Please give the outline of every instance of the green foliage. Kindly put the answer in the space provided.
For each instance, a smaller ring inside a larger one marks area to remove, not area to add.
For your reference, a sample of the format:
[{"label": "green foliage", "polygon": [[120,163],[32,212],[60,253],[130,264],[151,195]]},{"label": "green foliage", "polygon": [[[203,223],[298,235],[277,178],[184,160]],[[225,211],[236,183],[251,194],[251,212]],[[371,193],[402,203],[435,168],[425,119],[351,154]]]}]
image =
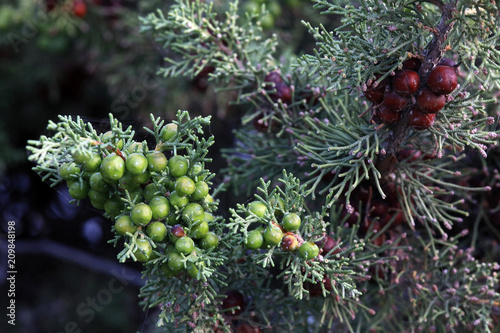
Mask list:
[{"label": "green foliage", "polygon": [[[226,180],[212,194],[227,190],[248,195],[227,212],[206,221],[219,240],[218,247],[176,252],[173,246],[179,237],[174,227],[181,225],[188,235],[198,226],[186,203],[197,201],[209,215],[219,206],[208,194],[203,200],[182,198],[181,184],[174,183],[186,174],[184,167],[177,173],[172,161],[164,170],[150,172],[136,194],[132,188],[111,183],[110,197],[119,196],[123,206],[116,214],[104,213],[112,219],[127,215],[153,184],[153,194],[169,198],[172,212],[162,221],[170,233],[165,241],[155,241],[138,225],[134,232],[120,232],[109,242],[122,247],[118,261],[143,260],[147,284],[141,291],[144,308],[159,308],[159,325],[178,330],[214,331],[218,328],[228,332],[245,323],[276,331],[291,330],[405,331],[463,331],[490,332],[499,308],[498,265],[473,257],[482,217],[498,211],[498,206],[471,208],[498,182],[496,158],[488,158],[488,151],[497,154],[498,132],[494,91],[498,84],[500,58],[498,51],[498,8],[488,2],[462,1],[422,3],[404,1],[388,2],[315,1],[324,14],[342,15],[342,25],[332,32],[305,23],[318,44],[314,54],[301,56],[294,64],[291,54],[282,62],[277,54],[276,36],[267,37],[259,25],[265,12],[240,17],[237,1],[219,7],[219,3],[179,0],[165,13],[161,10],[141,18],[143,32],[148,32],[167,54],[165,67],[158,72],[166,77],[195,76],[209,68],[218,92],[234,91],[234,103],[248,110],[235,134],[236,143],[224,151],[229,166],[223,171]],[[53,136],[27,142],[31,161],[38,163],[33,169],[54,185],[62,181],[59,166],[74,161],[74,155],[96,153],[107,155],[130,150],[142,153],[163,152],[174,162],[173,156],[184,156],[189,166],[187,176],[212,184],[215,175],[206,169],[208,149],[214,142],[213,136],[204,137],[210,118],[190,118],[187,112],[179,112],[172,131],[161,119],[151,116],[152,128],[146,130],[155,139],[155,145],[134,142],[132,128],[125,129],[110,115],[111,130],[115,144],[103,141],[103,136],[79,118],[60,117],[60,123],[48,123]],[[455,59],[459,87],[447,96],[445,106],[425,131],[409,124],[409,109],[418,105],[413,94],[394,123],[380,121],[381,103],[368,104],[365,99],[367,90],[402,68],[407,59],[418,59],[422,64],[417,70],[422,90],[431,71],[446,55]],[[283,228],[283,215],[295,213],[301,222],[297,230],[288,231]],[[262,233],[263,246],[249,249],[246,244],[249,233]],[[458,227],[463,221],[474,218],[472,239],[466,239],[467,229]],[[223,303],[236,290],[244,300],[241,304]],[[65,181],[86,181],[87,174],[80,170]],[[260,203],[258,212],[248,201]]]}]

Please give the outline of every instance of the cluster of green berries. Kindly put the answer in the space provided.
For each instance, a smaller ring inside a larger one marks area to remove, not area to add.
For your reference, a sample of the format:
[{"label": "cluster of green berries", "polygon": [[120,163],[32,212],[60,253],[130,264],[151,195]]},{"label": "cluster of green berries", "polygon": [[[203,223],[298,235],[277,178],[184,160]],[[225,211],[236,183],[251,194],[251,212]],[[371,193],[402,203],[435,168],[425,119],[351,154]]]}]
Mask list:
[{"label": "cluster of green berries", "polygon": [[[314,242],[305,242],[296,234],[301,225],[301,218],[296,212],[284,212],[284,201],[280,197],[277,201],[277,206],[274,215],[280,219],[280,223],[273,222],[265,227],[261,225],[249,231],[244,241],[245,247],[251,250],[267,249],[273,246],[280,246],[285,252],[293,252],[298,250],[299,256],[306,260],[313,259],[319,255],[319,248]],[[247,216],[255,215],[260,219],[265,220],[268,208],[263,202],[257,201],[251,201],[247,207]]]},{"label": "cluster of green berries", "polygon": [[[209,223],[215,221],[210,209],[213,198],[209,195],[210,185],[205,181],[208,173],[204,171],[202,164],[192,163],[188,157],[178,154],[169,158],[160,150],[148,150],[145,144],[138,142],[132,142],[123,150],[123,140],[115,137],[111,131],[102,135],[99,142],[93,142],[91,151],[75,149],[72,155],[72,162],[62,164],[59,168],[59,173],[62,179],[66,180],[70,195],[76,200],[89,199],[93,207],[105,211],[108,217],[115,221],[114,230],[118,235],[129,237],[136,235],[137,248],[133,253],[138,261],[145,262],[155,258],[154,247],[163,252],[167,259],[161,268],[165,276],[174,276],[185,270],[195,278],[199,269],[191,262],[184,261],[184,256],[199,255],[202,249],[206,250],[216,247],[219,242],[218,236],[209,230]],[[171,123],[163,127],[160,133],[161,142],[168,142],[178,135],[176,124]],[[101,148],[109,144],[106,149]]]}]

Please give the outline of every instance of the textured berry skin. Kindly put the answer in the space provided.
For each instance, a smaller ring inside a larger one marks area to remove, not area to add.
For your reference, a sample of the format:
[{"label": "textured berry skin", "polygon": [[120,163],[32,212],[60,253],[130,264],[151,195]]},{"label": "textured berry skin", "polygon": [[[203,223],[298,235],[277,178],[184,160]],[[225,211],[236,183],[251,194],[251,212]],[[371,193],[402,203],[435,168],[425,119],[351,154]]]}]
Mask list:
[{"label": "textured berry skin", "polygon": [[396,122],[400,119],[400,113],[390,110],[387,106],[383,105],[381,105],[378,110],[377,114],[382,122],[386,124],[388,124]]},{"label": "textured berry skin", "polygon": [[424,113],[418,109],[417,108],[413,108],[410,112],[409,117],[409,125],[413,127],[414,129],[419,130],[424,130],[432,126],[434,122],[436,117],[435,113]]},{"label": "textured berry skin", "polygon": [[457,76],[455,72],[454,68],[447,66],[436,66],[431,72],[429,76],[427,81],[427,85],[434,93],[439,94],[449,94],[455,90],[457,86]]},{"label": "textured berry skin", "polygon": [[281,244],[282,249],[289,252],[294,251],[298,248],[298,242],[295,236],[291,235],[287,235],[283,237]]},{"label": "textured berry skin", "polygon": [[386,90],[384,94],[384,105],[392,111],[397,112],[403,109],[408,103],[408,97],[401,95],[395,91],[394,90],[388,91]]},{"label": "textured berry skin", "polygon": [[410,70],[404,70],[400,71],[396,71],[392,84],[394,90],[398,93],[402,95],[410,95],[416,92],[419,86],[420,82],[420,78],[417,72]]},{"label": "textured berry skin", "polygon": [[404,70],[405,69],[411,70],[418,71],[421,66],[421,60],[420,60],[416,58],[410,58],[403,62],[402,66]]},{"label": "textured berry skin", "polygon": [[417,93],[416,102],[421,111],[428,113],[436,113],[443,108],[446,102],[446,97],[443,95],[438,95],[428,88],[426,88],[421,90]]},{"label": "textured berry skin", "polygon": [[374,86],[375,82],[382,76],[380,74],[376,74],[378,75],[375,75],[375,79],[371,85],[369,85],[364,93],[364,95],[367,99],[376,104],[379,104],[383,102],[385,87],[390,83],[390,79],[386,77],[386,78],[381,81],[376,87]]}]

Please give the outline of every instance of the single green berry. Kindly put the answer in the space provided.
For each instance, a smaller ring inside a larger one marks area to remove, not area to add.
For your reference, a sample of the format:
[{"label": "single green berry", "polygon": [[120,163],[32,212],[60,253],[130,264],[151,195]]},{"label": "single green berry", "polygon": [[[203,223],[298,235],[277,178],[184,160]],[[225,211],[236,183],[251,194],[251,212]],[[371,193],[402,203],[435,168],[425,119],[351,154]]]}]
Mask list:
[{"label": "single green berry", "polygon": [[203,208],[200,204],[196,203],[191,203],[187,204],[182,213],[182,218],[185,223],[190,224],[194,223],[195,222],[202,221],[204,218],[204,212]]},{"label": "single green berry", "polygon": [[113,144],[116,148],[121,149],[123,148],[123,144],[124,144],[123,140],[120,138],[116,138],[113,133],[112,131],[108,131],[104,133],[103,133],[101,138],[101,142],[105,143],[109,143]]},{"label": "single green berry", "polygon": [[188,196],[194,193],[196,188],[195,183],[192,179],[186,176],[181,176],[175,181],[174,188],[176,192],[180,195],[184,196]]},{"label": "single green berry", "polygon": [[146,233],[153,241],[157,242],[161,242],[166,237],[167,233],[167,229],[166,227],[163,223],[159,222],[153,222],[148,225]]},{"label": "single green berry", "polygon": [[148,240],[144,239],[140,239],[136,241],[138,248],[133,252],[136,258],[139,262],[146,262],[151,258],[152,254],[152,247]]},{"label": "single green berry", "polygon": [[253,201],[248,204],[248,209],[249,213],[246,215],[249,216],[251,212],[252,213],[257,216],[261,218],[263,218],[264,217],[267,210],[267,206],[263,203],[259,201]]},{"label": "single green berry", "polygon": [[159,194],[160,191],[157,185],[153,183],[152,183],[150,184],[149,184],[144,188],[143,193],[145,200],[148,202],[155,196]]},{"label": "single green berry", "polygon": [[168,268],[176,274],[180,273],[185,268],[183,260],[183,258],[179,253],[175,251],[171,251],[167,256],[167,258]]},{"label": "single green berry", "polygon": [[189,202],[189,198],[185,196],[179,195],[176,191],[172,191],[169,197],[169,199],[170,205],[178,209],[181,209],[185,207]]},{"label": "single green berry", "polygon": [[209,190],[209,188],[208,184],[204,181],[199,181],[195,183],[195,189],[193,193],[191,195],[191,199],[195,201],[200,201],[204,199],[208,194]]},{"label": "single green berry", "polygon": [[207,222],[203,220],[195,223],[191,231],[190,235],[195,239],[200,239],[204,238],[208,234],[209,228],[209,226]]},{"label": "single green berry", "polygon": [[114,154],[110,154],[102,160],[100,168],[100,172],[103,178],[107,181],[116,181],[120,179],[125,173],[125,161],[121,157]]},{"label": "single green berry", "polygon": [[133,234],[137,229],[135,225],[133,223],[129,215],[124,215],[117,219],[115,222],[114,228],[117,233],[121,235],[126,235],[127,232],[131,234]]},{"label": "single green berry", "polygon": [[266,244],[271,245],[278,245],[283,237],[283,233],[280,227],[273,225],[271,227],[267,227],[264,232],[264,237]]},{"label": "single green berry", "polygon": [[168,123],[170,124],[165,125],[160,132],[160,137],[163,142],[167,142],[171,140],[177,133],[178,127],[177,125],[173,123]]},{"label": "single green berry", "polygon": [[88,182],[84,181],[80,182],[81,181],[74,181],[69,187],[69,193],[73,198],[78,200],[85,199],[87,196],[90,189],[90,186]]},{"label": "single green berry", "polygon": [[151,221],[152,217],[152,213],[151,209],[147,204],[143,203],[137,203],[132,209],[130,214],[131,218],[134,223],[134,224],[139,225],[145,226],[146,225]]},{"label": "single green berry", "polygon": [[160,218],[160,220],[165,218],[169,215],[170,209],[170,205],[169,201],[166,197],[162,196],[153,196],[149,202],[149,205],[152,211],[152,218],[156,220]]},{"label": "single green berry", "polygon": [[184,156],[178,155],[174,155],[168,162],[168,167],[170,171],[170,174],[174,177],[180,177],[186,175],[189,166],[188,161]]},{"label": "single green berry", "polygon": [[315,243],[311,242],[304,242],[299,248],[299,256],[306,260],[309,260],[314,258],[318,256],[319,254],[319,248]]},{"label": "single green berry", "polygon": [[180,238],[175,242],[175,248],[177,252],[187,255],[193,252],[194,248],[194,242],[192,238],[185,236]]},{"label": "single green berry", "polygon": [[61,177],[65,180],[77,180],[81,172],[81,169],[74,163],[63,163],[59,168],[59,173]]},{"label": "single green berry", "polygon": [[96,153],[92,153],[88,159],[82,163],[82,170],[92,172],[98,170],[101,164],[101,162],[102,160],[100,155]]},{"label": "single green berry", "polygon": [[283,217],[282,224],[283,228],[287,231],[293,231],[297,230],[300,226],[301,224],[301,220],[299,216],[295,213],[288,213]]},{"label": "single green berry", "polygon": [[264,241],[264,237],[261,231],[256,229],[248,232],[247,236],[245,239],[244,243],[246,248],[253,250],[257,250],[258,249],[263,245]]},{"label": "single green berry", "polygon": [[116,195],[112,195],[104,204],[104,209],[107,214],[112,218],[114,218],[119,215],[124,208],[124,203],[119,196]]},{"label": "single green berry", "polygon": [[198,163],[196,163],[192,165],[188,172],[188,176],[196,182],[201,181],[205,178],[203,171],[203,167],[202,164]]},{"label": "single green berry", "polygon": [[121,177],[118,181],[118,185],[121,189],[126,190],[130,192],[136,190],[140,187],[140,184],[136,183],[133,178],[134,177],[131,173],[126,172],[123,177]]},{"label": "single green berry", "polygon": [[148,167],[148,161],[146,157],[142,154],[140,153],[132,153],[132,154],[128,156],[125,163],[126,169],[130,174],[134,175],[138,175],[146,172],[146,171]]},{"label": "single green berry", "polygon": [[167,163],[168,162],[166,157],[162,152],[156,151],[147,155],[148,167],[149,171],[158,172],[160,172],[166,169]]},{"label": "single green berry", "polygon": [[204,239],[203,237],[199,243],[199,244],[202,249],[209,249],[213,247],[217,247],[219,243],[219,239],[217,235],[213,232],[209,232],[205,235]]},{"label": "single green berry", "polygon": [[90,176],[89,181],[90,187],[95,190],[101,192],[105,192],[109,191],[109,184],[105,182],[100,172],[95,172]]},{"label": "single green berry", "polygon": [[196,279],[198,275],[199,269],[200,268],[204,266],[204,263],[201,261],[197,262],[196,264],[192,262],[188,261],[187,264],[187,271],[188,273],[191,277]]}]

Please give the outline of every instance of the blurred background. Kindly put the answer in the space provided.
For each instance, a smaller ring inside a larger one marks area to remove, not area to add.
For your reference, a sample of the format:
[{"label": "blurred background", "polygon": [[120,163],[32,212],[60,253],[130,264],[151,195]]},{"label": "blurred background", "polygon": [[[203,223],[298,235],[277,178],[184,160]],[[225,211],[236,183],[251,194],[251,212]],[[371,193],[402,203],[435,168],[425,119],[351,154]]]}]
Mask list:
[{"label": "blurred background", "polygon": [[[140,266],[133,263],[122,265],[116,262],[117,249],[106,243],[111,237],[111,224],[86,201],[77,206],[67,204],[70,199],[65,186],[50,188],[31,168],[25,149],[27,141],[48,134],[45,129],[49,120],[57,121],[57,115],[78,115],[102,131],[107,130],[109,112],[126,125],[132,125],[141,141],[145,135],[141,128],[149,124],[149,113],[171,119],[179,109],[188,110],[194,115],[213,115],[210,132],[215,135],[216,143],[210,154],[214,161],[209,167],[215,172],[226,165],[220,154],[220,148],[233,146],[231,130],[237,126],[244,111],[229,104],[230,96],[218,96],[207,82],[208,71],[194,78],[170,80],[157,76],[156,72],[161,65],[164,52],[148,35],[139,33],[139,16],[171,6],[170,1],[150,0],[133,1],[117,0],[0,0],[0,272],[0,332],[154,332],[155,315],[140,308],[138,294],[141,284]],[[266,33],[277,32],[279,40],[287,47],[278,51],[299,54],[311,51],[312,40],[300,21],[304,19],[315,25],[323,18],[302,0],[247,0],[241,7],[242,15],[247,11],[256,11],[264,3],[270,11],[262,24]],[[6,325],[7,277],[7,244],[5,235],[8,221],[15,221],[16,245],[16,327]],[[220,215],[224,213],[236,198],[221,198]]]}]

